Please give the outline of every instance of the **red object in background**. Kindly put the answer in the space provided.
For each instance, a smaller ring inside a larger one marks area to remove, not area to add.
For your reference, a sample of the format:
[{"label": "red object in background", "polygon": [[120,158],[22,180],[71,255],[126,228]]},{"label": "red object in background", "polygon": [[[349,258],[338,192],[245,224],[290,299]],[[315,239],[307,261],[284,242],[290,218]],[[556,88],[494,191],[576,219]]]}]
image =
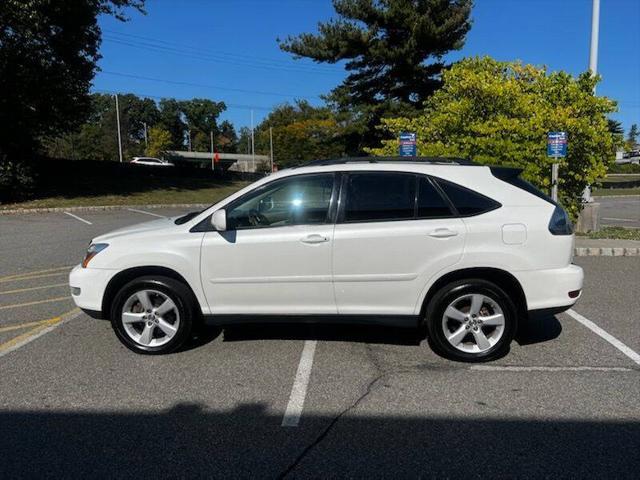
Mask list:
[{"label": "red object in background", "polygon": [[220,157],[218,151],[217,153],[217,149],[214,154],[214,163],[218,163],[220,161]]}]

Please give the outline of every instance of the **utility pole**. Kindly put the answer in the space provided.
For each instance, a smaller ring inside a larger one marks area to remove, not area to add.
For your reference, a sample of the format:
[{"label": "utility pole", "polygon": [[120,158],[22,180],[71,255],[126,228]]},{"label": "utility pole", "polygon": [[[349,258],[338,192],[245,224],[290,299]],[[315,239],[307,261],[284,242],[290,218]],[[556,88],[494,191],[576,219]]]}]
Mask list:
[{"label": "utility pole", "polygon": [[251,111],[251,146],[252,164],[252,168],[254,172],[255,170],[255,152],[254,131],[254,113],[252,109]]},{"label": "utility pole", "polygon": [[192,151],[191,136],[191,131],[192,130],[188,129],[188,151],[190,152]]},{"label": "utility pole", "polygon": [[119,156],[119,160],[121,164],[123,161],[122,144],[121,139],[120,120],[119,109],[118,94],[115,94],[116,115],[117,123],[117,134],[118,138]]},{"label": "utility pole", "polygon": [[273,144],[272,127],[269,127],[270,145],[270,170],[272,174],[273,172],[274,163]]},{"label": "utility pole", "polygon": [[211,169],[214,170],[216,169],[216,155],[215,150],[213,147],[213,130],[209,130],[209,134],[211,135]]},{"label": "utility pole", "polygon": [[148,147],[148,140],[147,123],[145,122],[143,122],[144,129],[144,133],[145,147]]}]

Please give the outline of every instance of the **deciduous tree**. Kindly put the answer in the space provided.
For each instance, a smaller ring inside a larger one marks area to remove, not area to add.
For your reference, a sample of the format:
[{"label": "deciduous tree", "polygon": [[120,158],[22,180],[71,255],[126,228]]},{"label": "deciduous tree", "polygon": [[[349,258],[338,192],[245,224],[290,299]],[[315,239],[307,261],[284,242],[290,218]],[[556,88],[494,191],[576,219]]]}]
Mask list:
[{"label": "deciduous tree", "polygon": [[[607,116],[617,108],[615,102],[592,94],[598,79],[587,73],[574,77],[564,72],[549,72],[544,68],[513,62],[501,62],[487,57],[465,59],[443,74],[444,86],[425,103],[425,112],[414,118],[387,118],[381,126],[396,137],[402,131],[417,132],[419,155],[464,157],[484,164],[513,166],[523,168],[524,177],[545,190],[549,190],[552,159],[546,155],[546,136],[549,131],[568,131],[568,157],[560,161],[560,177],[559,190],[561,200],[575,218],[580,209],[580,196],[585,186],[595,182],[606,174],[607,167],[614,157],[614,139],[608,128]],[[384,146],[371,150],[376,154],[397,155],[398,143],[395,139],[382,142]]]}]

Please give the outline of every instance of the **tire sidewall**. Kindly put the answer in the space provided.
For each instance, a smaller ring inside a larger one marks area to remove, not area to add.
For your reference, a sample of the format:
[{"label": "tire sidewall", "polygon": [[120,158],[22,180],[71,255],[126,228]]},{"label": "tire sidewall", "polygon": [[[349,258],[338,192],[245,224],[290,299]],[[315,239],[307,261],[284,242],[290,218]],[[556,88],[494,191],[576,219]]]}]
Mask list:
[{"label": "tire sidewall", "polygon": [[[111,315],[111,325],[119,340],[129,349],[137,353],[152,355],[170,353],[180,348],[188,338],[192,330],[193,316],[193,307],[189,300],[188,289],[182,284],[170,278],[156,277],[157,278],[141,277],[126,284],[116,295],[112,304]],[[156,290],[168,295],[176,305],[180,316],[180,322],[176,335],[164,345],[152,347],[140,345],[127,335],[122,322],[122,309],[125,302],[133,293],[145,289]]]},{"label": "tire sidewall", "polygon": [[[428,305],[425,322],[427,326],[428,336],[435,351],[448,359],[465,362],[481,362],[493,360],[506,354],[517,329],[517,311],[513,302],[505,292],[498,286],[485,280],[477,279],[470,279],[453,282],[439,290]],[[450,303],[461,296],[474,293],[483,294],[495,300],[502,310],[505,318],[505,328],[501,338],[494,346],[485,352],[477,353],[468,353],[459,350],[449,343],[445,336],[442,326],[442,318],[445,310]]]}]

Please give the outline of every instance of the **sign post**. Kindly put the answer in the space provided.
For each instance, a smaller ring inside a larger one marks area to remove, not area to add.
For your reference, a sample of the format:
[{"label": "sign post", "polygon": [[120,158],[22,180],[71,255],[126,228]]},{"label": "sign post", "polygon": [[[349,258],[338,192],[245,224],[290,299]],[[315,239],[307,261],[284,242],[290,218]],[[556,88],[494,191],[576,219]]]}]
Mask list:
[{"label": "sign post", "polygon": [[552,165],[552,183],[551,195],[553,200],[557,202],[558,194],[558,176],[559,168],[558,159],[566,157],[567,153],[567,133],[563,131],[556,131],[554,132],[548,132],[547,137],[547,156],[553,158],[554,162]]},{"label": "sign post", "polygon": [[399,138],[399,155],[402,157],[417,157],[416,133],[412,132],[401,132]]}]

